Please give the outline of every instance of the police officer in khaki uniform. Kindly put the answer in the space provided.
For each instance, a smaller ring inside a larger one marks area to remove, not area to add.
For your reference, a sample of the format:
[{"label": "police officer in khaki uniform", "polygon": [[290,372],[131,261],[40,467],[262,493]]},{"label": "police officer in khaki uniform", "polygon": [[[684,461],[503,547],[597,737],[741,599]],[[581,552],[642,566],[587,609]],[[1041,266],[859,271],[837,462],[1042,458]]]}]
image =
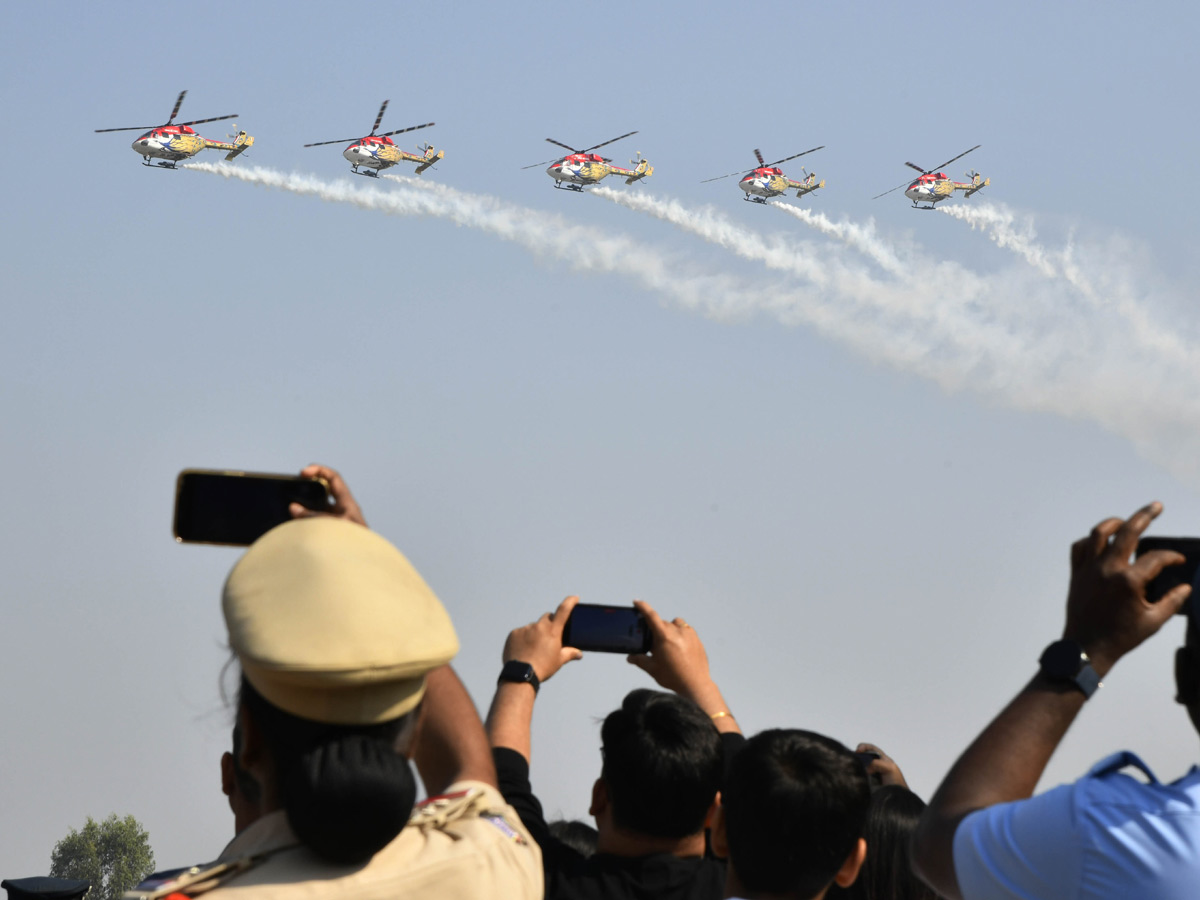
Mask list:
[{"label": "police officer in khaki uniform", "polygon": [[[539,850],[497,790],[488,742],[473,704],[448,662],[459,648],[446,610],[404,556],[383,538],[367,529],[335,472],[334,500],[349,502],[356,516],[301,518],[273,529],[252,545],[231,572],[222,598],[230,644],[242,669],[235,766],[250,795],[239,798],[249,821],[213,864],[156,876],[125,897],[143,900],[204,893],[213,900],[350,900],[490,898],[542,900],[543,880]],[[407,757],[414,761],[431,799],[415,806],[416,785]]]}]

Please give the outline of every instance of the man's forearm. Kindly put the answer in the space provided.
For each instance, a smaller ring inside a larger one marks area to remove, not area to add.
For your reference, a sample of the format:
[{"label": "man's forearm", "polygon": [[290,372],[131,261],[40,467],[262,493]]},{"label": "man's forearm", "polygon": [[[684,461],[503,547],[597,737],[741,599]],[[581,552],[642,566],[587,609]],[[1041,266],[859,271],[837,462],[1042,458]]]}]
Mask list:
[{"label": "man's forearm", "polygon": [[953,861],[953,837],[960,822],[968,813],[999,803],[1023,799],[1031,796],[1051,757],[1085,702],[1085,695],[1071,684],[1050,681],[1039,673],[984,730],[955,763],[934,796],[922,818],[913,841],[913,863],[924,879],[945,897],[955,900],[960,897]]},{"label": "man's forearm", "polygon": [[477,711],[465,687],[449,664],[434,670],[427,675],[420,728],[414,750],[413,759],[429,794],[434,795],[442,792],[450,785],[459,780],[475,780],[496,786],[496,776],[489,745]]},{"label": "man's forearm", "polygon": [[718,731],[724,733],[728,732],[741,733],[741,729],[725,701],[716,683],[710,679],[704,683],[686,686],[677,692],[682,696],[693,701],[707,714],[711,717]]},{"label": "man's forearm", "polygon": [[491,747],[507,747],[520,753],[527,761],[531,761],[531,724],[536,693],[529,683],[502,682],[498,686],[488,713],[486,725],[487,738]]}]

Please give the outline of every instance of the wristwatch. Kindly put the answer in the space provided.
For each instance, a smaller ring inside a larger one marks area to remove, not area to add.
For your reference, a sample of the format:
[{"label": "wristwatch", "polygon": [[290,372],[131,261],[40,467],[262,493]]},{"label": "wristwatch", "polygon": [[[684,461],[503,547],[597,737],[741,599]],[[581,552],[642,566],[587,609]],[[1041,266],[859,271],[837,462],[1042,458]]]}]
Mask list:
[{"label": "wristwatch", "polygon": [[532,686],[536,695],[541,683],[530,663],[514,660],[505,662],[498,679],[498,683],[508,682],[517,683],[527,683]]},{"label": "wristwatch", "polygon": [[1044,651],[1039,660],[1042,673],[1051,680],[1071,682],[1089,699],[1101,685],[1099,676],[1090,663],[1090,659],[1080,643],[1073,640],[1063,639],[1051,643]]}]

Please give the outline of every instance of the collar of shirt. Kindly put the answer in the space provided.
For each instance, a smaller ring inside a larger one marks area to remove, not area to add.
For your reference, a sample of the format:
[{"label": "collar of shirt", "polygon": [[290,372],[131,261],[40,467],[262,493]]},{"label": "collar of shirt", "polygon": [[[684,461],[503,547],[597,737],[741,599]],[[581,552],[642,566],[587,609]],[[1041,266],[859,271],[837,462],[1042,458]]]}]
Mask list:
[{"label": "collar of shirt", "polygon": [[277,810],[264,815],[243,830],[227,845],[218,858],[218,861],[229,861],[271,852],[298,844],[299,841],[290,827],[285,810]]}]

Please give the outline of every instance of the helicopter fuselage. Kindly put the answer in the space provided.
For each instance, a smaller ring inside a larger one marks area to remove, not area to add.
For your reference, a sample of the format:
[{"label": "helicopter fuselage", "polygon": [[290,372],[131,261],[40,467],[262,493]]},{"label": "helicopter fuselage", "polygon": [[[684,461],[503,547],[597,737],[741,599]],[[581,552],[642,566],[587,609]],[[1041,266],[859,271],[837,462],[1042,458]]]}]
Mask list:
[{"label": "helicopter fuselage", "polygon": [[653,170],[645,160],[641,160],[634,169],[628,169],[617,166],[597,154],[578,153],[562,158],[551,164],[546,171],[556,182],[556,187],[565,187],[575,190],[582,190],[583,186],[595,184],[610,175],[625,176],[628,183],[652,174]]},{"label": "helicopter fuselage", "polygon": [[427,145],[421,155],[409,153],[401,149],[387,136],[368,136],[352,144],[343,151],[343,155],[351,164],[356,174],[359,166],[372,170],[372,175],[405,161],[418,163],[417,173],[422,172],[431,165],[444,157],[444,152]]},{"label": "helicopter fuselage", "polygon": [[795,181],[786,177],[778,167],[760,167],[745,175],[739,182],[739,187],[747,194],[745,199],[763,202],[770,198],[782,195],[791,189],[797,189],[797,196],[801,196],[823,186],[825,182],[817,183],[815,174],[810,174],[802,181]]}]

